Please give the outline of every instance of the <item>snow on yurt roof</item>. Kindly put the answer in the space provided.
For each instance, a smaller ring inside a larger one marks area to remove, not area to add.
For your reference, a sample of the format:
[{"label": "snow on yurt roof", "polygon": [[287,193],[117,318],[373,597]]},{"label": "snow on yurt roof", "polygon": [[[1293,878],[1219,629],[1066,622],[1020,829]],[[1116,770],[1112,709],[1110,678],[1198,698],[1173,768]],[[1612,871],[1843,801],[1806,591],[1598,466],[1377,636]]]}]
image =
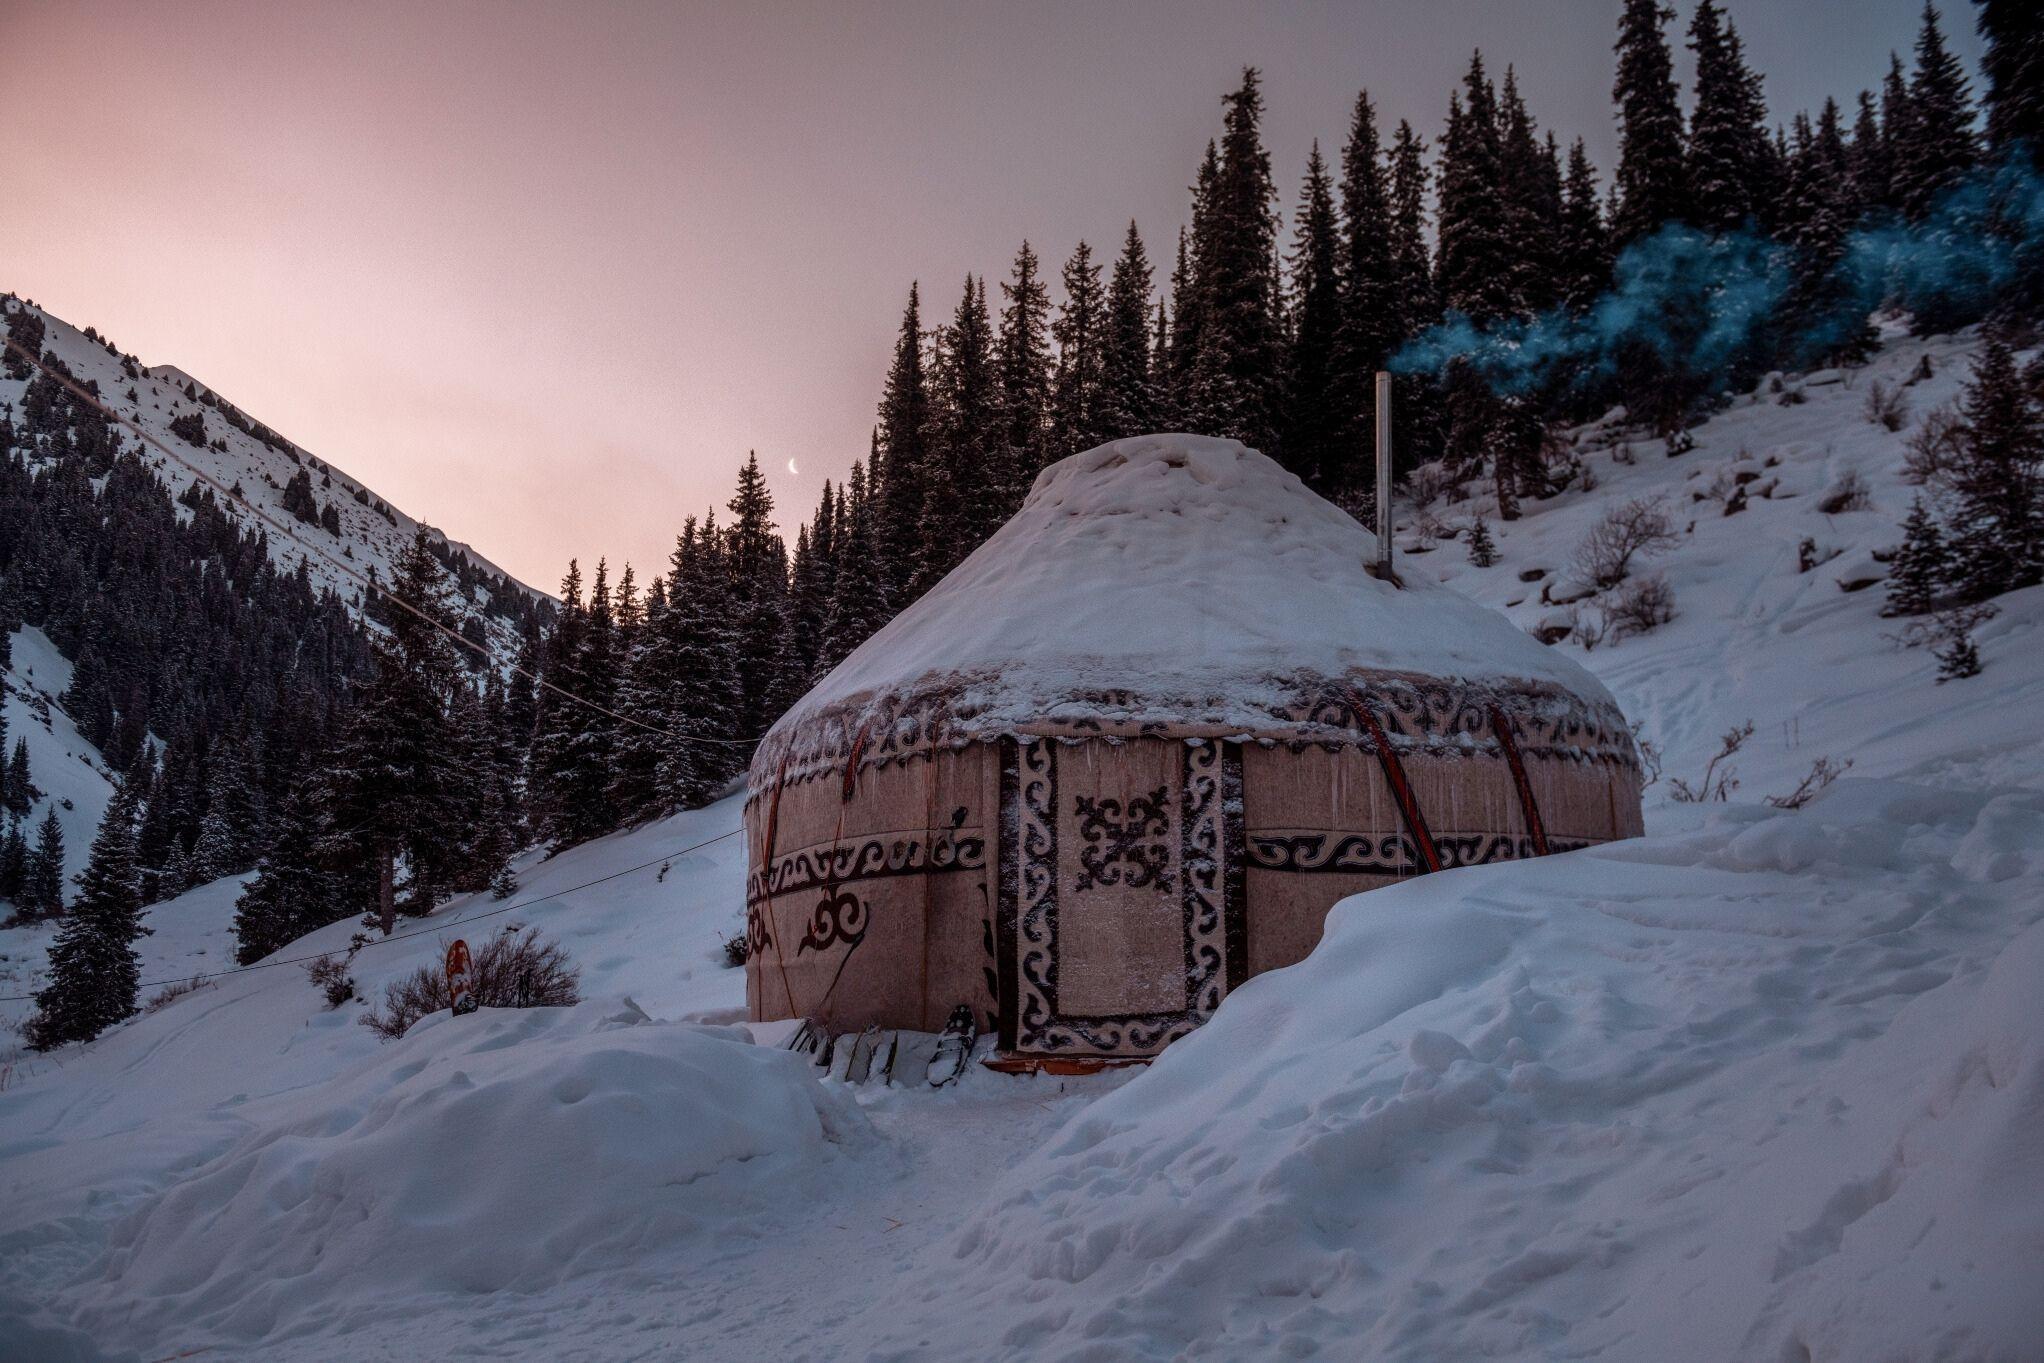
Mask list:
[{"label": "snow on yurt roof", "polygon": [[1180,433],[1126,438],[1071,456],[1043,470],[1020,510],[955,570],[854,652],[783,717],[775,730],[787,732],[816,714],[910,692],[944,689],[981,733],[1093,708],[1120,722],[1231,724],[1252,732],[1308,678],[1339,679],[1384,672],[1456,680],[1542,683],[1609,706],[1608,692],[1584,669],[1523,633],[1505,618],[1426,578],[1420,564],[1400,563],[1403,589],[1369,576],[1375,536],[1270,458],[1233,440]]}]

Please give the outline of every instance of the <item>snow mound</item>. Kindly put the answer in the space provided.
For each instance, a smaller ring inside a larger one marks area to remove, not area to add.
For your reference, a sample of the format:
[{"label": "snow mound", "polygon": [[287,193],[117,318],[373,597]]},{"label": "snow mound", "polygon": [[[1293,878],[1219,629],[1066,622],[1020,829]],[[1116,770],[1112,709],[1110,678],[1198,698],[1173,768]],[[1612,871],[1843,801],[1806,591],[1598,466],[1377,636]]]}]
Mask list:
[{"label": "snow mound", "polygon": [[98,1281],[80,1295],[121,1304],[115,1324],[248,1340],[356,1325],[434,1296],[535,1291],[602,1267],[628,1271],[649,1252],[745,1230],[748,1214],[827,1174],[837,1147],[863,1144],[868,1124],[854,1103],[814,1080],[800,1057],[755,1046],[736,1030],[648,1022],[634,1005],[431,1015],[367,1061],[316,1090],[267,1099],[268,1111],[236,1114],[254,1125],[221,1157],[176,1183],[113,1231]]},{"label": "snow mound", "polygon": [[1891,783],[1849,782],[1801,814],[1732,807],[1693,831],[1522,864],[1445,873],[1342,902],[1310,958],[1235,990],[1210,1024],[1072,1121],[1040,1154],[1011,1171],[956,1236],[954,1266],[881,1310],[907,1339],[1004,1307],[997,1357],[1331,1356],[1412,1359],[1630,1355],[1644,1339],[1664,1358],[2023,1358],[2044,1335],[2044,1304],[2030,1288],[2044,1234],[2044,1053],[2033,1015],[2044,980],[2044,879],[2028,853],[2044,830],[2044,795],[1943,792]]},{"label": "snow mound", "polygon": [[1603,687],[1576,663],[1536,643],[1502,616],[1410,571],[1403,591],[1368,575],[1375,537],[1268,457],[1231,440],[1173,434],[1124,438],[1046,467],[1017,514],[930,592],[848,657],[775,727],[785,732],[823,707],[941,679],[962,679],[958,705],[981,727],[1001,727],[1082,703],[1137,721],[1235,723],[1247,732],[1296,695],[1302,678],[1337,678],[1368,671],[1417,673],[1438,678],[1536,680],[1608,703]]}]

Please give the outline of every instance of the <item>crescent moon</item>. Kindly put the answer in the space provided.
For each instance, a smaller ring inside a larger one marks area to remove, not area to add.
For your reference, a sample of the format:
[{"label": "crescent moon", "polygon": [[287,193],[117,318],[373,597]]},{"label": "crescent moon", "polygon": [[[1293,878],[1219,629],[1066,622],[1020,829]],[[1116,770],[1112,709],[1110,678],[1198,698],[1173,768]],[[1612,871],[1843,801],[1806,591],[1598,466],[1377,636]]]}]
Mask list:
[{"label": "crescent moon", "polygon": [[787,461],[787,466],[788,470],[791,475],[799,475],[799,471],[797,467],[796,459],[792,457]]}]

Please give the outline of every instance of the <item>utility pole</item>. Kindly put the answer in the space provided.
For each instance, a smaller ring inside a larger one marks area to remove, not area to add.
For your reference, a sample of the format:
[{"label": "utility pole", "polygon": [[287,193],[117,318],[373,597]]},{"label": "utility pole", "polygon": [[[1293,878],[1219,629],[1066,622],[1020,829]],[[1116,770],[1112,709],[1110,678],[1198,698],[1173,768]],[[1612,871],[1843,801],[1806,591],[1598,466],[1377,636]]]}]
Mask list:
[{"label": "utility pole", "polygon": [[1399,585],[1393,566],[1392,476],[1392,376],[1387,370],[1375,373],[1375,531],[1377,543],[1377,559],[1371,571],[1380,580]]}]

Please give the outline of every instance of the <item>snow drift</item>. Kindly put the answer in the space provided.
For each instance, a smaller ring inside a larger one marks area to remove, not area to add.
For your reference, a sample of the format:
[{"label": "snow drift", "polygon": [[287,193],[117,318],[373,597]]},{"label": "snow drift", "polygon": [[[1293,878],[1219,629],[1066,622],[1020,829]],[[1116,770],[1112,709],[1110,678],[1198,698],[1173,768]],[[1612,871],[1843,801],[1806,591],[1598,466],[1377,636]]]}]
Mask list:
[{"label": "snow drift", "polygon": [[506,1291],[526,1293],[606,1267],[630,1271],[686,1241],[740,1233],[759,1206],[824,1179],[838,1150],[862,1142],[868,1126],[854,1103],[814,1081],[802,1057],[761,1047],[730,1029],[652,1023],[634,1005],[428,1015],[404,1037],[320,1088],[315,1103],[290,1094],[239,1116],[254,1126],[223,1155],[172,1185],[112,1232],[94,1324],[138,1328],[160,1319],[219,1338],[252,1340],[405,1315],[408,1300]]},{"label": "snow drift", "polygon": [[[1039,1155],[1011,1172],[955,1239],[958,1263],[923,1290],[903,1338],[1005,1309],[1000,1357],[1223,1358],[1337,1352],[1376,1359],[1651,1355],[1685,1359],[2033,1358],[2044,1320],[2033,1277],[2044,1255],[2044,1204],[2022,1193],[2044,1177],[2044,1049],[2033,1016],[2044,968],[2044,795],[1954,793],[1855,781],[1801,814],[1724,808],[1691,832],[1530,863],[1450,872],[1343,902],[1305,963],[1248,982],[1206,1027],[1075,1120]],[[2007,938],[2007,912],[2030,926]]]}]

